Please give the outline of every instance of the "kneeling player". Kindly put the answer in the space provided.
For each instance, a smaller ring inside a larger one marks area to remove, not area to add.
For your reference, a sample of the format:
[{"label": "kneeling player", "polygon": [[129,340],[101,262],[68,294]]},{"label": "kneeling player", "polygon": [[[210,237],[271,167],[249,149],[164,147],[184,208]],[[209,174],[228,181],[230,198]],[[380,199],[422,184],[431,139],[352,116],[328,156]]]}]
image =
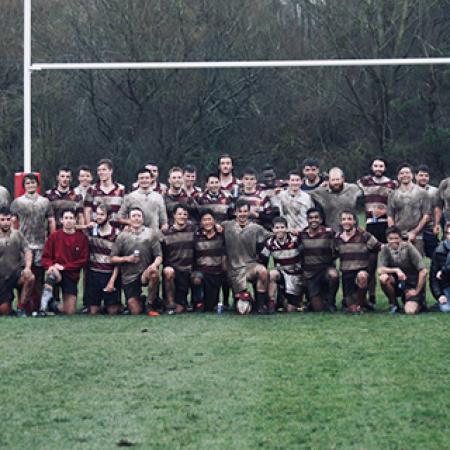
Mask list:
[{"label": "kneeling player", "polygon": [[[16,287],[21,289],[17,312],[19,317],[26,317],[25,306],[28,300],[32,290],[34,282],[34,276],[31,270],[33,255],[28,246],[28,242],[20,231],[11,229],[11,213],[8,207],[0,207],[0,315],[7,315],[11,313],[14,296],[13,292]],[[22,270],[22,254],[24,255],[25,266]]]},{"label": "kneeling player", "polygon": [[297,311],[302,301],[303,292],[302,271],[300,261],[300,256],[299,243],[297,238],[288,232],[288,227],[287,220],[283,217],[278,217],[273,220],[273,235],[266,240],[264,247],[261,252],[261,257],[267,262],[272,254],[275,266],[269,273],[268,302],[268,313],[275,312],[276,296],[279,286],[281,287],[286,300],[285,311],[290,312]]},{"label": "kneeling player", "polygon": [[122,286],[130,313],[135,316],[143,312],[144,306],[141,300],[142,286],[148,286],[148,298],[147,300],[149,312],[158,315],[153,310],[159,278],[159,267],[162,262],[162,253],[159,238],[157,232],[144,226],[144,215],[142,209],[135,207],[131,207],[129,211],[130,228],[121,232],[117,238],[112,248],[110,260],[112,264],[120,264],[121,278]]},{"label": "kneeling player", "polygon": [[193,286],[192,292],[193,296],[194,307],[196,311],[214,311],[218,304],[220,291],[222,285],[224,269],[226,263],[224,239],[223,233],[217,231],[214,216],[211,210],[203,210],[200,216],[200,228],[194,233],[194,271],[191,278]]},{"label": "kneeling player", "polygon": [[119,269],[110,262],[111,251],[114,243],[119,233],[118,229],[109,224],[110,210],[109,205],[101,204],[96,207],[96,216],[95,220],[97,224],[94,228],[90,230],[88,237],[89,242],[90,256],[89,265],[86,276],[86,283],[84,299],[90,314],[94,315],[98,313],[103,299],[107,313],[112,315],[118,313],[121,307],[120,298],[120,290],[117,281]]},{"label": "kneeling player", "polygon": [[379,252],[381,246],[380,242],[372,235],[366,231],[362,230],[357,227],[357,219],[355,213],[349,210],[345,210],[340,215],[342,232],[336,235],[336,250],[340,258],[340,267],[342,275],[342,283],[344,300],[342,305],[346,307],[348,312],[356,313],[361,312],[364,307],[369,308],[366,300],[369,278],[369,273],[368,269],[370,252]]},{"label": "kneeling player", "polygon": [[422,257],[417,249],[412,243],[403,241],[401,237],[401,231],[395,227],[391,227],[386,230],[387,245],[383,246],[380,255],[380,266],[378,270],[380,283],[383,290],[388,298],[390,306],[391,313],[397,312],[398,308],[397,298],[401,297],[404,303],[404,310],[406,314],[416,314],[420,311],[424,301],[424,294],[427,272]]},{"label": "kneeling player", "polygon": [[51,234],[45,244],[41,260],[42,266],[46,269],[46,273],[44,289],[42,294],[40,311],[41,315],[46,315],[50,301],[52,300],[53,286],[60,285],[63,295],[63,305],[53,301],[51,308],[55,312],[64,313],[70,315],[76,313],[77,290],[77,286],[80,276],[80,271],[87,263],[89,256],[89,247],[87,238],[82,232],[76,229],[76,213],[71,209],[62,209],[60,218],[62,227]]},{"label": "kneeling player", "polygon": [[192,272],[194,256],[194,228],[188,220],[189,215],[187,206],[182,204],[176,204],[173,209],[173,225],[168,229],[163,231],[164,235],[163,240],[164,267],[163,272],[165,292],[167,303],[166,305],[168,314],[181,313],[185,311],[188,305],[187,297],[191,286],[191,281],[190,277]]},{"label": "kneeling player", "polygon": [[[228,274],[232,287],[235,298],[235,307],[240,300],[251,303],[253,300],[247,289],[247,282],[256,282],[256,306],[259,313],[265,313],[267,310],[267,295],[268,275],[267,268],[262,264],[258,260],[259,253],[263,246],[265,241],[268,236],[268,232],[260,225],[253,222],[249,221],[250,207],[247,201],[240,199],[236,202],[235,209],[236,219],[223,222],[227,260]],[[249,309],[245,308],[243,312],[248,313]]]},{"label": "kneeling player", "polygon": [[339,276],[334,264],[334,259],[336,258],[335,245],[335,232],[330,228],[323,226],[323,216],[321,210],[317,208],[310,208],[306,213],[308,225],[300,234],[301,250],[305,286],[309,303],[309,309],[314,312],[328,311],[332,312],[336,312],[336,293],[339,286]]}]

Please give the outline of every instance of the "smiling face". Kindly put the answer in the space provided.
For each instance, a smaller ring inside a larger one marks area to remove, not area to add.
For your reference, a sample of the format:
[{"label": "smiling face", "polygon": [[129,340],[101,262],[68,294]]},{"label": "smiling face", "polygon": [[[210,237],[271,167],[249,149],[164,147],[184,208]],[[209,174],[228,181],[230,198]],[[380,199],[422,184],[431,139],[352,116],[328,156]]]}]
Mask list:
[{"label": "smiling face", "polygon": [[372,162],[371,169],[373,175],[378,178],[383,176],[386,170],[386,167],[384,162],[376,159]]},{"label": "smiling face", "polygon": [[11,215],[9,214],[0,214],[0,228],[2,232],[6,233],[10,230],[11,226]]},{"label": "smiling face", "polygon": [[171,188],[175,190],[180,190],[183,185],[183,173],[180,171],[178,171],[177,170],[170,173],[168,181]]},{"label": "smiling face", "polygon": [[210,214],[204,214],[202,217],[200,222],[201,228],[207,232],[208,232],[212,231],[215,227],[215,222],[214,217]]},{"label": "smiling face", "polygon": [[252,174],[244,174],[242,179],[242,183],[245,191],[249,192],[253,192],[256,188],[257,182],[256,176]]},{"label": "smiling face", "polygon": [[294,192],[298,192],[300,188],[302,181],[300,176],[295,174],[290,174],[288,182],[290,191]]},{"label": "smiling face", "polygon": [[30,179],[25,179],[24,184],[24,189],[27,194],[32,194],[36,193],[38,186],[38,184],[36,180]]},{"label": "smiling face", "polygon": [[342,213],[341,215],[341,219],[340,224],[341,226],[344,231],[349,231],[353,230],[356,226],[356,222],[355,218],[352,214],[346,213]]},{"label": "smiling face", "polygon": [[237,221],[240,225],[244,225],[248,222],[249,214],[249,206],[247,205],[242,205],[244,206],[240,206],[236,211],[236,217]]},{"label": "smiling face", "polygon": [[174,212],[173,218],[174,220],[174,224],[178,226],[179,227],[183,227],[187,224],[188,220],[188,211],[187,211],[183,208],[178,207]]},{"label": "smiling face", "polygon": [[415,179],[417,184],[421,187],[423,188],[427,186],[429,183],[430,177],[428,172],[421,170],[419,170],[415,175]]},{"label": "smiling face", "polygon": [[320,227],[322,220],[320,213],[315,211],[308,214],[307,217],[308,227],[313,230],[317,230]]},{"label": "smiling face", "polygon": [[409,185],[412,181],[413,177],[412,170],[408,167],[403,167],[398,173],[398,181],[403,185]]},{"label": "smiling face", "polygon": [[144,223],[144,219],[142,211],[141,211],[137,209],[132,209],[129,214],[130,224],[133,229],[139,229]]},{"label": "smiling face", "polygon": [[92,174],[90,171],[81,169],[79,172],[78,179],[80,186],[84,187],[86,188],[92,184],[93,179]]},{"label": "smiling face", "polygon": [[195,185],[197,179],[197,175],[196,172],[191,172],[185,171],[183,175],[184,181],[185,186],[189,189],[193,188]]},{"label": "smiling face", "polygon": [[113,169],[109,168],[107,164],[100,164],[97,168],[97,173],[98,179],[102,182],[107,182],[112,180]]},{"label": "smiling face", "polygon": [[276,222],[273,226],[272,230],[278,240],[283,240],[287,235],[287,225],[281,222]]},{"label": "smiling face", "polygon": [[137,180],[139,188],[146,190],[148,190],[151,186],[153,180],[152,176],[150,172],[143,172],[138,174],[138,178]]},{"label": "smiling face", "polygon": [[314,182],[317,178],[319,174],[319,167],[315,166],[306,165],[303,169],[303,174],[307,179],[310,182]]},{"label": "smiling face", "polygon": [[76,219],[75,214],[71,211],[65,211],[62,216],[60,220],[64,231],[69,232],[74,231],[75,229],[76,223]]},{"label": "smiling face", "polygon": [[398,250],[399,247],[401,242],[401,237],[398,233],[392,232],[393,233],[389,233],[387,237],[386,236],[387,243],[389,247],[390,248],[394,250]]},{"label": "smiling face", "polygon": [[207,179],[206,187],[208,191],[214,194],[216,194],[219,192],[220,188],[220,182],[218,176],[217,177],[213,176],[209,176],[208,181]]}]

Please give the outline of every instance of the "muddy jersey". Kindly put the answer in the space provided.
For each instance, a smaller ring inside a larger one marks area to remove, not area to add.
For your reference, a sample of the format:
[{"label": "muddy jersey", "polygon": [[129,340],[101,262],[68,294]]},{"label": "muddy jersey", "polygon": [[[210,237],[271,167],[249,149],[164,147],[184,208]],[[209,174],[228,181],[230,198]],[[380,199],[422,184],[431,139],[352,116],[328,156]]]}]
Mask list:
[{"label": "muddy jersey", "polygon": [[90,230],[88,235],[90,259],[89,260],[89,269],[97,272],[110,273],[114,270],[114,265],[110,263],[110,258],[113,246],[119,234],[119,230],[114,227],[111,227],[110,233],[101,235],[98,227],[95,227]]},{"label": "muddy jersey", "polygon": [[300,275],[302,271],[300,255],[300,244],[298,238],[289,233],[288,233],[284,242],[281,242],[273,235],[266,239],[263,249],[261,251],[261,255],[267,263],[271,255],[273,257],[274,265],[276,268],[288,274],[295,275]]},{"label": "muddy jersey", "polygon": [[269,197],[264,196],[262,192],[257,190],[251,193],[246,193],[242,190],[239,195],[239,199],[244,199],[249,205],[250,211],[258,213],[259,217],[254,219],[253,220],[257,223],[262,224],[263,220],[263,216],[271,213],[272,206]]},{"label": "muddy jersey", "polygon": [[[84,202],[87,192],[91,186],[84,187],[80,185],[79,185],[74,188],[74,192],[78,195],[82,195],[81,196]],[[84,206],[84,203],[83,204]]]},{"label": "muddy jersey", "polygon": [[46,191],[45,196],[50,202],[52,207],[55,218],[57,228],[62,228],[61,219],[61,213],[65,208],[69,208],[75,211],[76,216],[83,213],[83,198],[80,194],[76,194],[74,190],[70,189],[66,192],[62,192],[56,188]]},{"label": "muddy jersey", "polygon": [[259,246],[264,243],[269,234],[262,226],[255,223],[250,222],[243,228],[234,220],[223,222],[224,233],[228,267],[232,270],[245,268],[247,264],[257,262],[258,256]]},{"label": "muddy jersey", "polygon": [[9,192],[5,187],[0,185],[0,207],[9,206],[10,202],[10,196]]},{"label": "muddy jersey", "polygon": [[223,233],[216,232],[212,237],[208,237],[205,231],[199,228],[194,234],[194,269],[204,273],[208,273],[218,275],[222,274],[223,270],[222,262],[225,255],[225,246]]},{"label": "muddy jersey", "polygon": [[399,248],[396,250],[391,249],[387,244],[383,246],[380,253],[379,267],[394,268],[400,268],[405,274],[408,280],[413,284],[417,284],[418,276],[419,271],[425,268],[425,265],[422,257],[414,245],[408,242],[401,242]]},{"label": "muddy jersey", "polygon": [[7,233],[0,233],[0,283],[19,270],[20,270],[23,264],[23,257],[25,252],[29,250],[29,246],[27,240],[21,232],[17,230],[11,230]]},{"label": "muddy jersey", "polygon": [[[431,214],[431,201],[427,192],[422,188],[414,184],[413,184],[411,189],[405,190],[401,189],[401,187],[391,193],[388,202],[388,216],[392,217],[396,226],[400,229],[401,232],[408,232],[414,229],[418,224],[425,214]],[[417,237],[421,237],[421,234]]]},{"label": "muddy jersey", "polygon": [[32,250],[39,250],[43,249],[47,237],[48,223],[48,219],[54,217],[53,211],[49,200],[41,195],[31,196],[25,194],[17,198],[11,203],[11,213],[19,219],[19,228],[27,240]]},{"label": "muddy jersey", "polygon": [[387,211],[388,198],[390,194],[397,187],[394,181],[387,177],[378,178],[371,175],[367,175],[360,178],[357,182],[358,186],[362,189],[364,196],[365,213],[366,217],[366,223],[387,222],[387,213],[381,214],[376,211]]},{"label": "muddy jersey", "polygon": [[220,190],[217,194],[213,194],[206,190],[197,200],[199,205],[199,210],[200,214],[206,209],[210,209],[213,213],[216,221],[219,223],[223,222],[229,218],[229,210],[232,205],[233,200],[230,193],[225,190]]},{"label": "muddy jersey", "polygon": [[438,206],[443,209],[445,216],[446,220],[450,220],[450,177],[449,177],[441,181],[439,185],[438,192]]},{"label": "muddy jersey", "polygon": [[430,199],[431,205],[431,210],[430,212],[431,216],[431,220],[425,225],[424,230],[430,233],[433,233],[434,221],[434,212],[435,208],[439,206],[439,191],[437,187],[429,185],[428,185],[423,188],[427,192]]},{"label": "muddy jersey", "polygon": [[193,197],[189,196],[185,190],[181,189],[179,193],[173,194],[168,190],[164,196],[164,200],[167,214],[170,223],[173,223],[173,212],[174,208],[177,204],[181,204],[187,207],[189,215],[189,220],[194,222],[198,222],[198,206],[196,201]]},{"label": "muddy jersey", "polygon": [[115,241],[111,251],[111,256],[131,256],[137,249],[139,252],[139,261],[136,263],[124,263],[120,264],[121,276],[122,283],[126,285],[134,281],[140,277],[142,273],[158,256],[162,256],[162,252],[158,233],[146,227],[142,227],[138,232],[131,230],[125,230],[121,232]]},{"label": "muddy jersey", "polygon": [[320,204],[325,214],[325,221],[328,226],[335,230],[339,230],[340,222],[340,215],[343,210],[350,210],[356,213],[356,209],[358,198],[362,195],[362,191],[356,184],[344,183],[343,189],[339,192],[335,192],[326,187],[321,187],[311,192],[310,194],[313,200]]},{"label": "muddy jersey", "polygon": [[163,232],[162,249],[163,247],[164,263],[165,266],[170,266],[182,272],[188,272],[192,270],[194,259],[194,233],[195,229],[192,224],[188,223],[183,229],[178,229],[173,226]]},{"label": "muddy jersey", "polygon": [[284,180],[278,179],[271,185],[267,185],[264,183],[259,184],[258,188],[264,196],[268,198],[273,208],[274,207],[280,207],[279,202],[279,195],[288,188],[288,183]]},{"label": "muddy jersey", "polygon": [[296,229],[301,230],[307,227],[306,211],[314,206],[313,200],[312,200],[310,195],[300,190],[297,194],[293,194],[288,190],[279,193],[278,197],[280,206],[280,216],[285,218],[288,223],[288,227],[291,231]]},{"label": "muddy jersey", "polygon": [[118,183],[113,183],[111,190],[105,192],[102,188],[100,182],[98,182],[89,188],[84,201],[84,207],[91,207],[93,220],[95,220],[95,212],[98,205],[102,203],[108,205],[110,208],[110,221],[113,226],[120,227],[120,225],[117,220],[119,211],[125,195],[125,187]]},{"label": "muddy jersey", "polygon": [[143,211],[144,217],[144,226],[148,227],[157,231],[160,227],[168,222],[163,196],[154,191],[145,191],[140,188],[125,196],[119,211],[118,216],[121,218],[127,218],[131,209],[134,207],[138,207]]}]

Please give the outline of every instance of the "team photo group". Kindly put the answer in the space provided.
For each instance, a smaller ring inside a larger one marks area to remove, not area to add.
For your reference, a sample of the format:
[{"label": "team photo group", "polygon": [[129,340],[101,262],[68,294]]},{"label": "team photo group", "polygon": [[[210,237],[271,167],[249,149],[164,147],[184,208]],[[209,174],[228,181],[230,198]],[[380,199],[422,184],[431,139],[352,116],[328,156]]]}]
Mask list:
[{"label": "team photo group", "polygon": [[[365,174],[353,183],[346,179],[342,168],[334,167],[322,172],[317,159],[304,159],[299,169],[290,171],[284,179],[279,179],[272,166],[266,165],[259,175],[252,167],[235,176],[231,155],[221,155],[218,160],[217,170],[208,174],[201,186],[195,166],[171,167],[166,184],[161,181],[157,162],[149,162],[137,172],[135,184],[126,187],[114,180],[112,160],[100,159],[95,170],[83,165],[75,171],[65,166],[57,171],[55,188],[41,192],[39,176],[31,172],[22,177],[23,194],[12,200],[7,188],[0,189],[0,314],[20,317],[83,313],[92,314],[170,315],[188,312],[226,312],[268,314],[279,312],[345,312],[356,314],[377,310],[376,288],[378,283],[386,297],[390,313],[416,314],[430,309],[450,313],[450,221],[450,177],[441,181],[438,187],[431,186],[429,168],[424,165],[414,168],[405,162],[395,169],[396,179],[386,176],[387,164],[383,158],[374,158]],[[425,298],[427,283],[435,300]],[[358,211],[364,211],[363,219],[358,219]]]}]

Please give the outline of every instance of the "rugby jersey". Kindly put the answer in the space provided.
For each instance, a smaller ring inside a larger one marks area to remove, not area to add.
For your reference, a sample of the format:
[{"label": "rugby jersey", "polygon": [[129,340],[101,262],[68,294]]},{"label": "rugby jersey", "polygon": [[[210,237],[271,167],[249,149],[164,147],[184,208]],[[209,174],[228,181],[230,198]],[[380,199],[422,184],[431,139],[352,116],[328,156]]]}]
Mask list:
[{"label": "rugby jersey", "polygon": [[259,218],[253,219],[256,223],[263,224],[265,215],[270,215],[272,211],[272,206],[269,197],[263,195],[261,191],[257,190],[251,193],[246,193],[242,190],[239,195],[239,199],[242,199],[249,203],[250,211],[259,213]]},{"label": "rugby jersey", "polygon": [[335,232],[330,227],[320,226],[317,233],[313,236],[310,235],[307,227],[302,231],[299,236],[301,244],[302,254],[302,264],[305,277],[310,278],[320,271],[331,266],[336,256],[335,247]]},{"label": "rugby jersey", "polygon": [[275,236],[271,236],[267,239],[261,252],[262,257],[267,263],[271,255],[272,255],[275,267],[281,269],[288,274],[297,275],[302,273],[301,267],[299,242],[298,239],[289,233],[288,232],[284,242],[279,242]]},{"label": "rugby jersey", "polygon": [[220,190],[216,196],[208,191],[204,192],[198,199],[200,213],[206,209],[210,209],[213,213],[215,217],[216,221],[220,223],[228,219],[229,215],[229,210],[232,204],[233,200],[230,193],[225,190]]},{"label": "rugby jersey", "polygon": [[369,232],[357,228],[355,233],[348,241],[344,241],[342,238],[343,233],[338,233],[335,238],[336,250],[339,255],[340,261],[340,269],[342,272],[362,270],[367,270],[368,266],[369,254],[374,252],[378,252],[381,248],[381,243]]},{"label": "rugby jersey", "polygon": [[197,203],[194,198],[187,194],[187,192],[183,188],[177,193],[172,194],[169,189],[164,195],[164,200],[166,208],[167,215],[169,218],[169,222],[173,224],[173,210],[176,205],[179,204],[185,205],[188,209],[189,216],[189,220],[197,222],[198,218]]},{"label": "rugby jersey", "polygon": [[210,239],[204,230],[200,229],[194,233],[194,247],[195,269],[204,273],[217,274],[221,274],[223,271],[222,266],[222,262],[225,255],[225,245],[223,233],[216,232]]},{"label": "rugby jersey", "polygon": [[54,213],[57,228],[61,228],[62,226],[60,219],[61,211],[66,208],[69,208],[75,211],[76,216],[83,213],[83,198],[81,194],[77,194],[74,189],[70,189],[66,192],[62,192],[55,187],[55,188],[46,191],[45,196],[50,202]]},{"label": "rugby jersey", "polygon": [[184,228],[180,230],[174,227],[173,225],[163,232],[163,239],[162,243],[165,266],[170,266],[180,271],[191,271],[194,260],[194,226],[189,223]]},{"label": "rugby jersey", "polygon": [[100,235],[98,228],[91,229],[88,236],[90,253],[89,268],[94,271],[99,272],[109,273],[113,271],[114,265],[110,263],[110,258],[113,245],[119,233],[118,229],[114,227],[111,227],[110,233],[105,235]]}]

